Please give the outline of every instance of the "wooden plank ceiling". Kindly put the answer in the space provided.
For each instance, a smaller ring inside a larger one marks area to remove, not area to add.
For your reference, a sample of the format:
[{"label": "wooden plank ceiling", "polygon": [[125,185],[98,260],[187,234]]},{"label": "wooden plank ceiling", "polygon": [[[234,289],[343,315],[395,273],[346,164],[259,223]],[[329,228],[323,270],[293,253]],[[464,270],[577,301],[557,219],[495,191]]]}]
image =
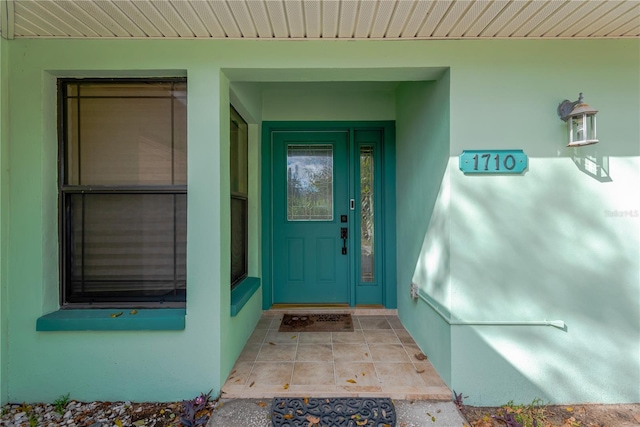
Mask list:
[{"label": "wooden plank ceiling", "polygon": [[634,0],[137,0],[0,0],[2,16],[0,27],[3,38],[177,38],[256,39],[383,39],[536,38],[632,38],[640,36],[640,0]]}]

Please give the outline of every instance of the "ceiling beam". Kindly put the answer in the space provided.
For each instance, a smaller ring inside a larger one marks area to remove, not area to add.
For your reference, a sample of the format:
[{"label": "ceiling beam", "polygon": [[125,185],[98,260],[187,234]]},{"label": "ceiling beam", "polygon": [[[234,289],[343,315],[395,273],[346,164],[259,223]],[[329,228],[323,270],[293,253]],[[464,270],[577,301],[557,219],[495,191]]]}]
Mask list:
[{"label": "ceiling beam", "polygon": [[15,15],[14,8],[14,0],[0,0],[0,16],[1,20],[0,24],[1,32],[1,36],[6,39],[13,39],[15,32],[14,19]]}]

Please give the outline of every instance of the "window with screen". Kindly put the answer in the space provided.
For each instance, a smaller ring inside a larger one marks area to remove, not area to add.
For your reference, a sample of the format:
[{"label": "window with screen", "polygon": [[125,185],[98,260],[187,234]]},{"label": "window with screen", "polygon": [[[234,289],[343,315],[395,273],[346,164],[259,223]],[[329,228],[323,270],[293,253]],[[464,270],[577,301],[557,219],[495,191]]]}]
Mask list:
[{"label": "window with screen", "polygon": [[187,172],[187,106],[186,79],[81,79],[62,79],[58,82],[60,106],[60,166],[59,191],[60,221],[61,305],[98,304],[168,305],[183,306],[186,298]]},{"label": "window with screen", "polygon": [[240,283],[248,274],[248,125],[232,106],[230,112],[230,188],[231,198],[230,202],[231,220],[231,288]]}]

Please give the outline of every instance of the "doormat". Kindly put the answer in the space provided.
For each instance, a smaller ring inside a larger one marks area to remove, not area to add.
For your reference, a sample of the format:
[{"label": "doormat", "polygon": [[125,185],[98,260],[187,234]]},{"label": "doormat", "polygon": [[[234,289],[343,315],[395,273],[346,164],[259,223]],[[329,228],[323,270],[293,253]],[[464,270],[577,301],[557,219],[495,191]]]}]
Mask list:
[{"label": "doormat", "polygon": [[392,427],[396,425],[396,412],[392,401],[388,398],[273,398],[271,409],[272,427],[307,427],[311,426],[332,427],[354,427],[358,426],[377,427]]},{"label": "doormat", "polygon": [[354,330],[352,318],[350,314],[284,314],[279,330],[281,332],[351,332]]}]

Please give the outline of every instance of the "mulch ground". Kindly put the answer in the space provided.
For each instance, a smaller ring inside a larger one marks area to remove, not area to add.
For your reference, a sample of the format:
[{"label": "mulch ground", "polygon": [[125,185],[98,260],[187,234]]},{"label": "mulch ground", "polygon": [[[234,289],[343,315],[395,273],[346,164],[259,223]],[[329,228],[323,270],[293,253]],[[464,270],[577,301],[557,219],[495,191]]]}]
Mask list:
[{"label": "mulch ground", "polygon": [[[640,404],[619,404],[609,405],[587,404],[569,405],[545,405],[540,407],[542,422],[538,422],[538,427],[625,427],[640,426]],[[504,407],[474,407],[465,405],[460,410],[468,422],[470,427],[503,427],[507,425],[505,422],[497,420],[494,416],[504,417],[506,411]]]},{"label": "mulch ground", "polygon": [[[62,426],[71,427],[183,427],[179,420],[183,410],[182,402],[167,402],[163,403],[151,402],[136,403],[132,402],[84,402],[70,401],[63,410],[58,412],[52,404],[43,403],[25,404],[9,404],[2,407],[2,414],[0,418],[0,427],[58,427]],[[208,421],[214,410],[219,406],[220,402],[216,399],[208,402],[205,408],[197,414],[197,418],[204,417]]]},{"label": "mulch ground", "polygon": [[[148,427],[179,427],[183,425],[179,421],[179,415],[182,411],[182,404],[178,402],[169,404],[165,403],[133,403],[130,410],[131,422],[133,426]],[[206,408],[202,412],[198,414],[198,417],[205,416],[208,421],[218,403],[216,400],[208,403]]]}]

